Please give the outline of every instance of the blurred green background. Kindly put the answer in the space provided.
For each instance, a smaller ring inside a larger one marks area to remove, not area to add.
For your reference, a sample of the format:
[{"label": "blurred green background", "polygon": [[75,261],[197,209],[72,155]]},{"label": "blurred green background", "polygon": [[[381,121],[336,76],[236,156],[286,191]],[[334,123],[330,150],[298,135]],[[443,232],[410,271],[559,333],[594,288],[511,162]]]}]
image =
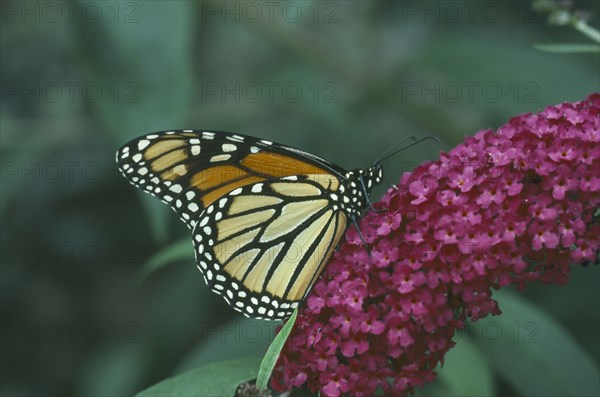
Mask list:
[{"label": "blurred green background", "polygon": [[[396,182],[404,171],[449,149],[479,129],[496,128],[515,115],[564,101],[577,101],[600,89],[598,54],[559,55],[533,50],[534,43],[586,42],[585,37],[566,27],[550,27],[522,1],[418,2],[356,1],[342,2],[273,2],[127,1],[85,2],[1,1],[1,12],[1,255],[1,391],[2,396],[59,395],[112,396],[130,395],[171,375],[202,364],[245,355],[262,356],[273,334],[275,324],[245,319],[208,290],[194,264],[189,232],[169,209],[130,186],[115,172],[114,150],[136,136],[164,129],[190,128],[235,131],[296,146],[350,168],[367,166],[384,150],[408,135],[439,137],[442,144],[427,142],[385,162],[387,178]],[[451,372],[425,395],[468,395],[545,394],[549,379],[575,384],[581,380],[552,372],[552,362],[566,363],[577,373],[592,373],[587,390],[597,391],[600,347],[600,273],[595,267],[574,269],[570,283],[563,287],[532,285],[519,295],[509,294],[503,322],[492,318],[509,348],[492,338],[463,338],[444,371]],[[140,280],[140,271],[167,250],[162,262],[171,264]],[[574,2],[576,8],[592,10],[591,25],[598,26],[598,2]],[[372,196],[376,200],[385,192],[383,187]],[[532,343],[541,351],[531,354]],[[173,259],[167,252],[175,244]]]}]

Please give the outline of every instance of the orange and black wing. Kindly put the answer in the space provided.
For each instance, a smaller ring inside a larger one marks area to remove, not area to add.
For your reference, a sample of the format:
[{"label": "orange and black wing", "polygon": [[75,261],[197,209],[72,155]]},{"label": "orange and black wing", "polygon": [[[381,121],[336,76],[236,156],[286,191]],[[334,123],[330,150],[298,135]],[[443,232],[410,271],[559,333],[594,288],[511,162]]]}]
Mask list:
[{"label": "orange and black wing", "polygon": [[268,141],[238,134],[214,131],[178,130],[153,133],[133,140],[121,148],[117,153],[118,168],[129,182],[171,206],[191,230],[195,227],[202,212],[215,201],[238,188],[287,176],[300,175],[334,175],[341,178],[344,170],[332,163],[303,151]]}]

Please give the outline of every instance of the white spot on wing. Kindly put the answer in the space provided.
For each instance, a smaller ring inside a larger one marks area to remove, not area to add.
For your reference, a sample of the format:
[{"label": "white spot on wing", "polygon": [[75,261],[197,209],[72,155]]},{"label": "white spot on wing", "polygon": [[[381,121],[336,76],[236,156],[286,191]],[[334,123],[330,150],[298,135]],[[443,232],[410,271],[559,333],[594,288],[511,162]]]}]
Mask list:
[{"label": "white spot on wing", "polygon": [[150,143],[150,141],[146,139],[145,139],[138,141],[138,150],[144,150]]},{"label": "white spot on wing", "polygon": [[181,185],[177,184],[174,184],[168,189],[176,193],[180,193],[182,192],[182,188]]},{"label": "white spot on wing", "polygon": [[210,162],[214,162],[225,161],[232,157],[228,154],[223,154],[221,155],[213,156],[210,160]]},{"label": "white spot on wing", "polygon": [[236,150],[237,150],[237,146],[233,144],[226,143],[222,145],[222,148],[223,152],[232,152]]}]

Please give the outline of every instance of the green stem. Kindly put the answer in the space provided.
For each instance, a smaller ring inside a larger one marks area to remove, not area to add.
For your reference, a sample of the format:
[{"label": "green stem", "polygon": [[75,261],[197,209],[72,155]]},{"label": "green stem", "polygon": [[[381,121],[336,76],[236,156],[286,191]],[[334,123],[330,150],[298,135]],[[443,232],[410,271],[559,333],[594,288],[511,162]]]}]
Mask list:
[{"label": "green stem", "polygon": [[590,38],[596,42],[600,43],[600,31],[590,26],[586,23],[583,21],[579,20],[574,23],[574,27],[579,31]]}]

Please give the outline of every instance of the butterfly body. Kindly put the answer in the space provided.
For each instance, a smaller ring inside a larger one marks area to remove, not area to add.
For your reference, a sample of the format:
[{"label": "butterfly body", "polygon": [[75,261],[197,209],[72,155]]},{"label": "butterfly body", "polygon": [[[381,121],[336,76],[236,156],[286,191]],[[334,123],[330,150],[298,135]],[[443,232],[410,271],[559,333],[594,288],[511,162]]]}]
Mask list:
[{"label": "butterfly body", "polygon": [[150,134],[132,141],[117,151],[117,162],[122,173],[132,184],[157,197],[173,208],[192,231],[197,265],[210,289],[223,296],[232,307],[248,316],[273,320],[286,318],[304,298],[321,273],[325,264],[341,239],[350,221],[354,222],[369,204],[368,196],[373,186],[382,180],[382,170],[379,164],[367,169],[348,171],[326,160],[297,149],[244,135],[210,131],[179,130]]}]

